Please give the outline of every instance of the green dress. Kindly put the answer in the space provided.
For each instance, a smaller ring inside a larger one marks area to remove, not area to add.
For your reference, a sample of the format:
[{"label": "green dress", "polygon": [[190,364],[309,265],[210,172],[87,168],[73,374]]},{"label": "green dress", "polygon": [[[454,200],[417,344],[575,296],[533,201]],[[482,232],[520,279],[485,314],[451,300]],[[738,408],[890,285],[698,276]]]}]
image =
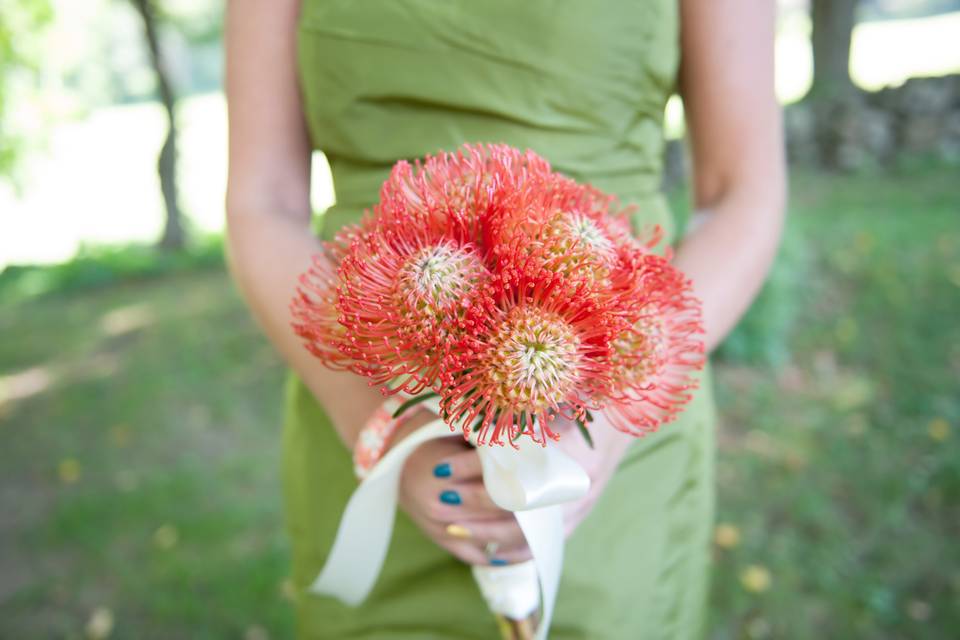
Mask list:
[{"label": "green dress", "polygon": [[[501,142],[540,153],[559,171],[640,205],[634,224],[660,223],[673,238],[671,215],[659,191],[664,103],[674,88],[679,56],[677,0],[524,0],[304,0],[298,31],[298,58],[305,113],[314,147],[324,152],[330,162],[337,203],[320,217],[321,236],[328,238],[376,202],[380,186],[395,161],[456,148],[465,142]],[[634,443],[590,515],[569,538],[551,639],[682,639],[700,637],[704,624],[713,502],[714,409],[708,369],[693,402],[677,421]],[[370,598],[356,609],[302,590],[316,577],[331,547],[342,511],[356,485],[351,458],[331,426],[325,411],[293,374],[287,387],[284,439],[284,486],[295,583],[300,589],[297,608],[299,637],[342,639],[495,639],[499,633],[466,566],[432,543],[403,512],[399,513],[386,563]]]}]

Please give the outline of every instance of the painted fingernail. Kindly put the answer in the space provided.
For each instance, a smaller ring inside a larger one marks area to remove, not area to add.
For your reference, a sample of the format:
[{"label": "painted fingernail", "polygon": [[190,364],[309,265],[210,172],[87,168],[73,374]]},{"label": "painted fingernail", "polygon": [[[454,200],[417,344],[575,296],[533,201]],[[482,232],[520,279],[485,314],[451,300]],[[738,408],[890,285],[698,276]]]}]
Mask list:
[{"label": "painted fingernail", "polygon": [[508,564],[506,560],[499,558],[491,558],[489,563],[493,566],[504,566]]},{"label": "painted fingernail", "polygon": [[472,537],[472,532],[467,528],[458,524],[449,524],[446,528],[446,533],[453,537],[463,539],[468,539]]},{"label": "painted fingernail", "polygon": [[446,504],[455,505],[459,505],[463,502],[459,493],[453,490],[448,490],[444,491],[440,494],[440,501]]},{"label": "painted fingernail", "polygon": [[449,463],[444,462],[435,466],[433,470],[433,475],[438,478],[444,478],[452,476],[452,469]]}]

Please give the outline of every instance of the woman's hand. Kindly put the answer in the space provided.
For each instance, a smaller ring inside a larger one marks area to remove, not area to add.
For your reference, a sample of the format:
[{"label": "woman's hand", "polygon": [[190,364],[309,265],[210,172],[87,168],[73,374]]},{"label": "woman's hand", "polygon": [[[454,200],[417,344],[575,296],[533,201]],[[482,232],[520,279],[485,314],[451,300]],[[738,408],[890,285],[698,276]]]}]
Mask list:
[{"label": "woman's hand", "polygon": [[565,534],[568,538],[592,510],[596,502],[601,495],[634,437],[617,430],[609,423],[601,412],[593,412],[593,421],[586,425],[594,444],[592,449],[573,422],[559,417],[550,427],[561,435],[559,442],[549,443],[548,446],[558,446],[581,466],[590,478],[591,483],[588,493],[580,499],[566,504],[564,514]]},{"label": "woman's hand", "polygon": [[[475,449],[458,434],[424,443],[409,457],[401,474],[399,502],[406,512],[431,539],[458,558],[469,564],[492,564],[521,562],[532,557],[513,514],[500,508],[492,502],[483,483],[480,459]],[[569,536],[590,512],[615,471],[632,438],[610,426],[599,412],[589,427],[595,448],[590,447],[572,422],[560,418],[554,422],[553,429],[561,434],[560,442],[551,442],[547,446],[558,446],[579,463],[591,480],[590,491],[582,498],[564,506],[565,535]],[[436,417],[422,410],[406,422],[394,437],[396,442]],[[487,557],[484,548],[491,541],[498,546],[492,561]]]},{"label": "woman's hand", "polygon": [[[466,563],[476,565],[501,564],[521,562],[531,557],[521,530],[513,514],[498,507],[490,498],[483,483],[480,459],[476,451],[459,432],[448,437],[431,440],[418,447],[407,460],[400,476],[399,503],[409,516],[435,543]],[[394,436],[394,443],[437,417],[422,408]],[[498,546],[491,559],[484,550],[489,542]]]}]

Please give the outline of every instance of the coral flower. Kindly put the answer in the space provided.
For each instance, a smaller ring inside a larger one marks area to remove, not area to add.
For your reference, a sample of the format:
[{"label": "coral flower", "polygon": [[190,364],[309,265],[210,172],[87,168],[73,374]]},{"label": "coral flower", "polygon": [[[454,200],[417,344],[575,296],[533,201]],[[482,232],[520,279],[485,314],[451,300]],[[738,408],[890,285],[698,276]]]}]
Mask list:
[{"label": "coral flower", "polygon": [[638,436],[677,416],[696,383],[692,373],[704,364],[698,303],[683,275],[652,249],[661,240],[658,228],[640,239],[631,234],[630,207],[620,207],[614,197],[552,171],[548,162],[536,154],[503,145],[465,145],[454,153],[442,152],[414,162],[398,161],[381,189],[379,201],[360,223],[340,230],[303,277],[291,306],[294,328],[309,350],[328,366],[360,373],[387,392],[417,394],[429,388],[439,393],[443,417],[451,427],[476,432],[478,444],[505,444],[525,435],[542,444],[558,437],[549,426],[558,415],[589,422],[589,410],[604,410],[615,428]]},{"label": "coral flower", "polygon": [[524,152],[503,144],[465,145],[455,152],[441,152],[416,161],[413,167],[407,160],[396,163],[380,192],[380,201],[375,212],[379,226],[415,227],[429,232],[441,233],[458,241],[485,245],[482,239],[490,220],[513,208],[520,195],[537,186],[537,179],[551,175],[549,162],[530,151]]},{"label": "coral flower", "polygon": [[643,435],[674,419],[691,397],[689,392],[698,385],[692,373],[702,368],[705,362],[704,345],[699,336],[702,332],[699,301],[692,295],[690,282],[664,258],[635,247],[632,253],[628,285],[622,285],[617,295],[640,303],[630,312],[638,312],[636,319],[612,340],[610,362],[613,385],[605,394],[604,411],[613,427],[633,435]]},{"label": "coral flower", "polygon": [[390,384],[389,390],[416,393],[434,384],[439,376],[438,365],[446,350],[466,331],[487,317],[487,313],[473,312],[473,305],[489,307],[484,301],[483,284],[490,275],[475,244],[465,243],[415,227],[378,229],[355,241],[342,261],[339,270],[339,320],[349,340],[341,349],[356,360],[354,370],[369,377],[372,384]]},{"label": "coral flower", "polygon": [[489,285],[495,304],[488,333],[467,335],[445,359],[439,391],[446,422],[469,436],[471,430],[476,431],[478,444],[504,444],[503,436],[511,443],[522,434],[542,444],[558,437],[548,426],[557,415],[583,420],[587,409],[598,408],[593,399],[599,390],[610,386],[610,342],[623,327],[620,320],[608,307],[611,298],[598,295],[582,282],[571,296],[564,275],[532,266],[538,261],[531,259],[524,262],[517,258],[518,267],[508,266],[494,274]]},{"label": "coral flower", "polygon": [[344,226],[331,241],[323,243],[321,253],[313,257],[311,267],[298,278],[299,285],[290,305],[292,317],[292,328],[297,335],[304,339],[305,347],[329,367],[336,370],[354,370],[354,359],[343,352],[343,346],[349,343],[348,331],[339,321],[339,279],[337,269],[353,242],[372,230],[372,219],[365,219],[362,224]]},{"label": "coral flower", "polygon": [[489,243],[500,257],[536,255],[541,267],[564,275],[572,284],[584,279],[598,287],[607,287],[609,277],[618,264],[620,246],[633,242],[628,215],[634,207],[619,208],[616,199],[603,193],[589,185],[581,185],[559,173],[537,178],[540,183],[536,189],[527,189],[520,194],[520,201],[508,212],[492,221]]},{"label": "coral flower", "polygon": [[304,339],[305,347],[328,367],[338,370],[352,369],[353,359],[341,352],[340,347],[347,339],[347,330],[338,321],[338,301],[336,268],[328,254],[314,256],[311,268],[299,278],[300,285],[289,307],[293,318],[292,326],[296,334]]}]

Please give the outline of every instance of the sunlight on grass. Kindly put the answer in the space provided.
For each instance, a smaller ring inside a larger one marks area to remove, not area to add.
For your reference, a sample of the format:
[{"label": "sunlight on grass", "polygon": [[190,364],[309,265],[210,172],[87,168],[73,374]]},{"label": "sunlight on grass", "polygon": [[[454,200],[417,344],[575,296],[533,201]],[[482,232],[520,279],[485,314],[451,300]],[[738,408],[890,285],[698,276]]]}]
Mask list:
[{"label": "sunlight on grass", "polygon": [[[17,200],[9,190],[0,193],[0,268],[12,263],[57,262],[71,258],[82,245],[154,241],[162,231],[163,213],[156,170],[156,154],[163,140],[164,118],[158,103],[102,108],[83,121],[61,125],[53,131],[47,156],[30,158],[23,197]],[[179,109],[183,123],[180,144],[181,205],[197,228],[206,232],[222,228],[226,138],[223,96],[216,94],[185,99]]]},{"label": "sunlight on grass", "polygon": [[149,303],[137,303],[109,311],[101,317],[99,325],[102,332],[108,336],[117,336],[135,331],[147,326],[153,321],[154,311]]},{"label": "sunlight on grass", "polygon": [[9,402],[29,397],[44,392],[54,382],[54,376],[46,366],[35,366],[26,370],[9,375],[0,376],[0,409]]}]

